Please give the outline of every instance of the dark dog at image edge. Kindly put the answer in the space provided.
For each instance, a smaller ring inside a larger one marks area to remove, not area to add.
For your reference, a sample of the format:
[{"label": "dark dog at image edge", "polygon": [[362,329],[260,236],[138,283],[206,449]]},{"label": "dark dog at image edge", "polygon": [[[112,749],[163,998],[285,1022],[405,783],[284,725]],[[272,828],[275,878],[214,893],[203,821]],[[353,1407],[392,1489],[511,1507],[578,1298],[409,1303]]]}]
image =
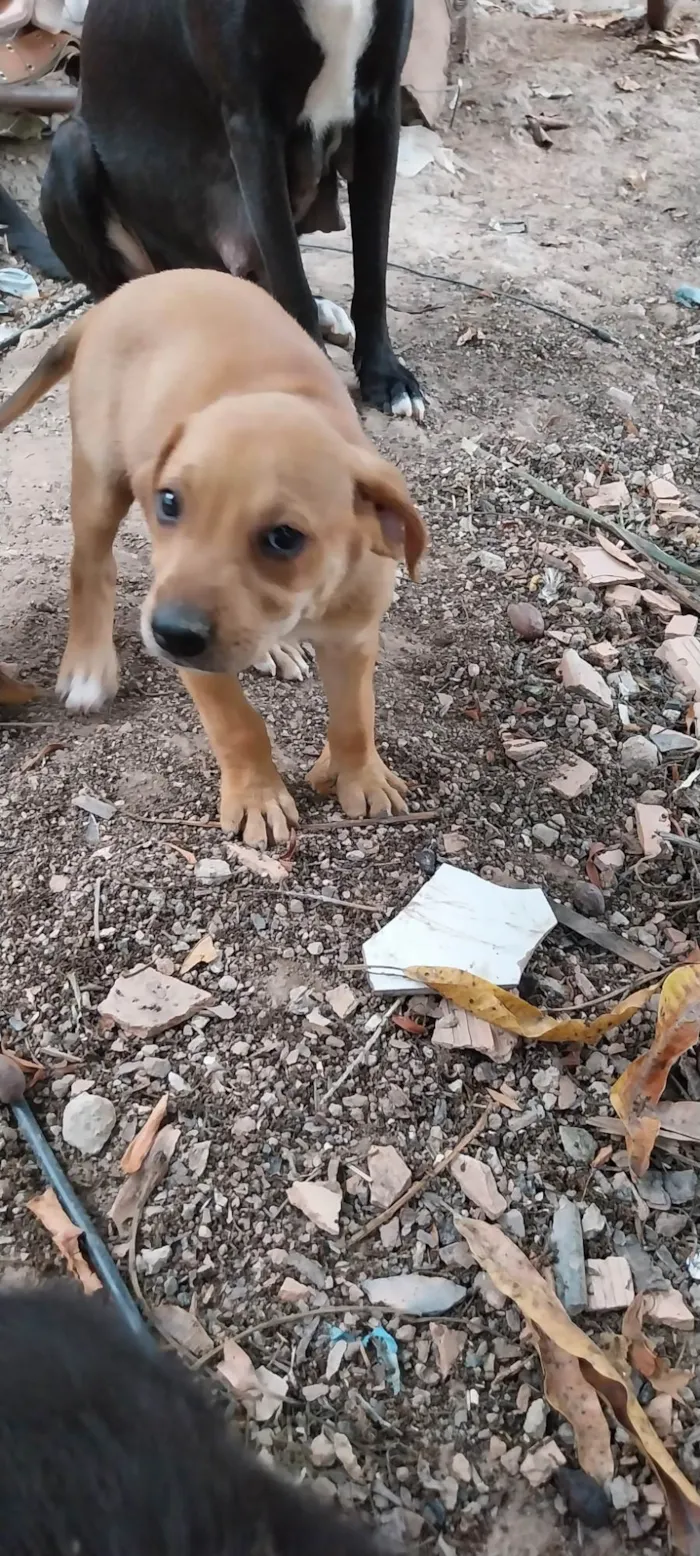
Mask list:
[{"label": "dark dog at image edge", "polygon": [[30,1291],[0,1291],[0,1551],[3,1556],[378,1556],[379,1545],[370,1529],[331,1510],[320,1498],[267,1469],[231,1432],[220,1410],[177,1358],[140,1344],[101,1300],[58,1285]]},{"label": "dark dog at image edge", "polygon": [[347,179],[353,246],[355,365],[364,401],[384,411],[423,418],[423,404],[417,381],[391,350],[386,314],[386,269],[400,125],[400,80],[414,22],[412,0],[147,0],[90,0],[81,41],[81,90],[76,114],[57,129],[40,204],[51,243],[73,277],[100,299],[139,274],[173,268],[221,268],[263,284],[309,334],[351,344],[354,329],[341,308],[313,298],[303,269],[298,234],[343,228],[338,196],[339,178]]}]

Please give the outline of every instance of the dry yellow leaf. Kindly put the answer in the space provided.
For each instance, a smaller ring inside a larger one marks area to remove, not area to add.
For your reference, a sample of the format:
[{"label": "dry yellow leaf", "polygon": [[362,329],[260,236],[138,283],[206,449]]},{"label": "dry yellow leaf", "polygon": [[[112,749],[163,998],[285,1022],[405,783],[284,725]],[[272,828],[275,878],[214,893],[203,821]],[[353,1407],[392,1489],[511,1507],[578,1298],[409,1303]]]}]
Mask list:
[{"label": "dry yellow leaf", "polygon": [[608,1356],[571,1319],[554,1293],[526,1256],[496,1225],[456,1215],[455,1225],[468,1244],[470,1251],[501,1292],[516,1303],[532,1328],[578,1361],[584,1383],[592,1386],[640,1448],[657,1478],[665,1494],[673,1544],[686,1556],[700,1556],[700,1494],[677,1466],[650,1423],[626,1380]]},{"label": "dry yellow leaf", "polygon": [[588,1022],[580,1018],[560,1018],[550,1015],[525,1001],[516,994],[468,972],[447,968],[412,967],[406,970],[406,976],[423,982],[456,1004],[508,1032],[530,1040],[549,1042],[578,1042],[594,1046],[603,1034],[627,1021],[646,1004],[659,987],[658,983],[633,992],[608,1011]]},{"label": "dry yellow leaf", "polygon": [[128,1174],[136,1173],[142,1166],[158,1134],[166,1114],[168,1105],[168,1097],[166,1093],[154,1107],[141,1129],[127,1147],[120,1161],[120,1167],[123,1173]]},{"label": "dry yellow leaf", "polygon": [[574,1430],[577,1457],[581,1468],[601,1484],[612,1478],[615,1472],[609,1430],[599,1398],[593,1386],[584,1380],[578,1360],[535,1325],[531,1331],[542,1365],[545,1395],[550,1405],[566,1419]]},{"label": "dry yellow leaf", "polygon": [[661,1100],[673,1063],[696,1043],[700,1034],[700,965],[693,963],[677,968],[664,981],[660,999],[654,1039],[648,1051],[637,1058],[627,1067],[611,1089],[611,1103],[624,1124],[630,1165],[636,1175],[641,1176],[648,1170],[651,1153],[659,1132],[660,1121],[648,1110]]},{"label": "dry yellow leaf", "polygon": [[47,1188],[42,1194],[35,1197],[27,1203],[28,1210],[36,1217],[49,1233],[60,1255],[64,1259],[69,1271],[80,1283],[86,1293],[91,1294],[101,1288],[101,1282],[89,1265],[80,1250],[79,1241],[81,1234],[80,1229],[74,1225],[62,1207],[53,1189]]}]

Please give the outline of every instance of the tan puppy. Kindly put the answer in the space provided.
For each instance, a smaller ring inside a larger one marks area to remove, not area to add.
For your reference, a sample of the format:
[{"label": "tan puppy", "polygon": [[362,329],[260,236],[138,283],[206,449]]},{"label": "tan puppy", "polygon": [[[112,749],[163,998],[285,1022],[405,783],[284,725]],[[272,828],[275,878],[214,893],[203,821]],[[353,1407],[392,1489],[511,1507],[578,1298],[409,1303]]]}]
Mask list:
[{"label": "tan puppy", "polygon": [[350,399],[325,355],[268,294],[250,283],[211,271],[172,271],[135,280],[102,302],[71,327],[0,410],[0,428],[6,427],[71,370],[73,550],[69,634],[57,688],[71,709],[96,709],[117,690],[118,670],[112,635],[115,581],[112,547],[119,524],[135,497],[146,514],[152,538],[154,581],[142,611],[142,635],[149,651],[177,666],[197,707],[221,770],[221,825],[254,843],[285,840],[297,808],[274,765],[265,725],[243,696],[237,677],[283,640],[313,642],[329,705],[327,743],[308,780],[320,793],[335,790],[348,816],[405,810],[405,785],[382,762],[375,747],[373,682],[380,620],[392,597],[396,560],[405,559],[412,577],[426,545],[425,529],[399,473],[378,455],[364,434]]}]

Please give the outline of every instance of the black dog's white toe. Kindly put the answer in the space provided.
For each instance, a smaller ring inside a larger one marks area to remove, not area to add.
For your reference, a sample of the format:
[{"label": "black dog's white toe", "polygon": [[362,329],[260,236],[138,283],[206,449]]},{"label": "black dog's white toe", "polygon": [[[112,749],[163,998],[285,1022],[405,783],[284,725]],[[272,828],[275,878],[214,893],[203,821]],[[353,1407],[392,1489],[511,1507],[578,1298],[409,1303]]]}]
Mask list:
[{"label": "black dog's white toe", "polygon": [[413,419],[420,424],[425,420],[425,404],[419,384],[413,374],[390,350],[371,361],[355,361],[363,401],[388,415]]}]

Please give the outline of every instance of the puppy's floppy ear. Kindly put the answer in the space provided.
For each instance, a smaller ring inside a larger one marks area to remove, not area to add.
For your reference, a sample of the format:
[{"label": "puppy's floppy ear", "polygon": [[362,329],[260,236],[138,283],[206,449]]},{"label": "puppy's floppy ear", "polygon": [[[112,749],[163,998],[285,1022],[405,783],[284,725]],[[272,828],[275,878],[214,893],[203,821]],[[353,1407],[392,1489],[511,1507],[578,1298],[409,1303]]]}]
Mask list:
[{"label": "puppy's floppy ear", "polygon": [[161,484],[161,474],[168,459],[181,439],[184,429],[184,423],[178,423],[172,428],[155,460],[150,460],[139,467],[132,482],[133,494],[146,514],[150,511],[152,497]]},{"label": "puppy's floppy ear", "polygon": [[[429,543],[426,528],[411,499],[403,477],[397,469],[371,450],[353,450],[353,469],[356,492],[356,509],[366,524],[370,525],[370,546],[374,553],[397,561],[405,560],[410,577],[415,580],[418,564]],[[367,516],[367,504],[375,511]]]}]

